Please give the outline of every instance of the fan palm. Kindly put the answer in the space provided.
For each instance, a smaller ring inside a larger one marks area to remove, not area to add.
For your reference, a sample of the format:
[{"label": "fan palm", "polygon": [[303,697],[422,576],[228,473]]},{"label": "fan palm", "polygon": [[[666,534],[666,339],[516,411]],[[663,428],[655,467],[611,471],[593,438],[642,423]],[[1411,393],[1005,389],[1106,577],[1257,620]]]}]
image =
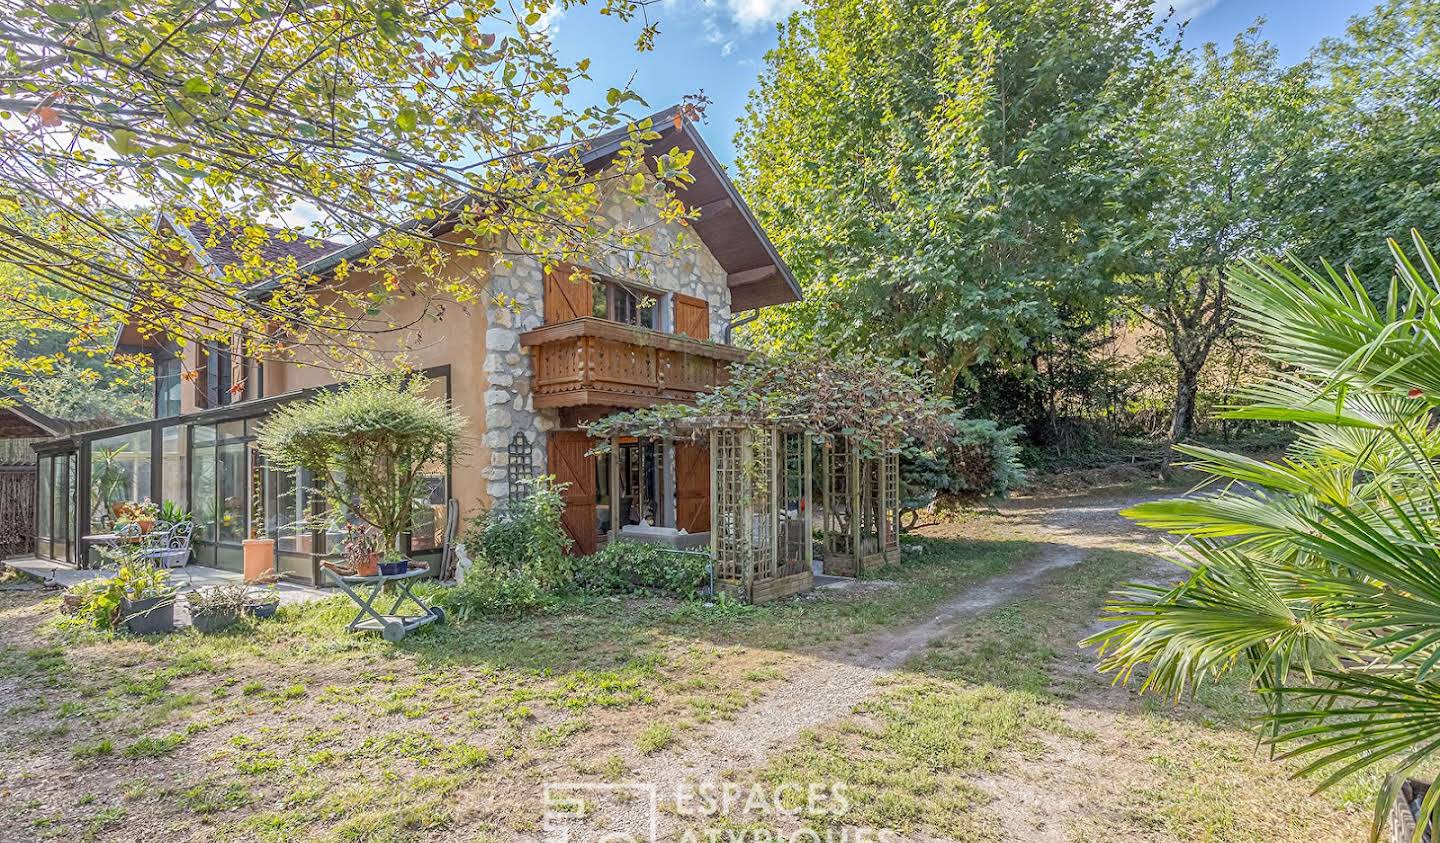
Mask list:
[{"label": "fan palm", "polygon": [[[1316,776],[1322,788],[1374,768],[1388,774],[1376,797],[1372,840],[1377,838],[1404,777],[1440,762],[1440,431],[1433,422],[1440,399],[1440,265],[1417,234],[1413,261],[1392,241],[1397,273],[1383,307],[1373,303],[1354,273],[1312,268],[1293,260],[1248,262],[1231,275],[1240,323],[1259,336],[1284,374],[1250,389],[1233,417],[1293,422],[1299,435],[1282,460],[1265,461],[1198,447],[1177,448],[1218,482],[1203,493],[1136,506],[1125,513],[1138,522],[1182,537],[1174,545],[1189,575],[1173,588],[1133,584],[1115,595],[1104,611],[1107,628],[1086,642],[1100,647],[1100,669],[1151,691],[1177,696],[1233,671],[1241,671],[1265,699],[1264,736],[1279,755],[1300,759],[1300,774]],[[1440,789],[1432,787],[1420,810],[1435,822]]]}]

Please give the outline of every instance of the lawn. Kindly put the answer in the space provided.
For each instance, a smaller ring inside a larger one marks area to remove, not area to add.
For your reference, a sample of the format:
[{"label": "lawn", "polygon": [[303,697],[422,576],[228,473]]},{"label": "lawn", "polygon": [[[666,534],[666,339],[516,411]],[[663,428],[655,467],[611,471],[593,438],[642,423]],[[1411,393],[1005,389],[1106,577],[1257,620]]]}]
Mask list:
[{"label": "lawn", "polygon": [[[1319,796],[1259,750],[1247,725],[1257,700],[1236,680],[1208,689],[1179,706],[1112,686],[1090,668],[1094,661],[1075,644],[1091,628],[1104,597],[1118,581],[1153,575],[1155,560],[1133,552],[1097,551],[1078,566],[1051,573],[1021,599],[995,609],[932,643],[849,718],[805,733],[791,750],[735,777],[742,789],[794,781],[805,785],[847,781],[849,808],[844,814],[799,812],[783,829],[811,827],[821,834],[832,826],[896,830],[910,839],[1117,841],[1350,841],[1366,839],[1371,781],[1359,781]],[[756,819],[742,811],[704,818],[692,828],[745,828]]]},{"label": "lawn", "polygon": [[284,609],[276,619],[205,637],[192,632],[148,639],[74,633],[54,628],[58,599],[36,591],[0,592],[0,691],[6,703],[0,730],[0,839],[414,840],[507,838],[537,829],[544,780],[619,780],[641,759],[696,739],[705,723],[733,717],[785,680],[786,660],[851,636],[916,620],[942,598],[1025,559],[1035,548],[1025,541],[917,540],[905,566],[861,594],[828,592],[770,607],[632,599],[576,600],[543,617],[509,622],[456,624],[424,631],[397,645],[342,631],[352,611],[341,599]]}]

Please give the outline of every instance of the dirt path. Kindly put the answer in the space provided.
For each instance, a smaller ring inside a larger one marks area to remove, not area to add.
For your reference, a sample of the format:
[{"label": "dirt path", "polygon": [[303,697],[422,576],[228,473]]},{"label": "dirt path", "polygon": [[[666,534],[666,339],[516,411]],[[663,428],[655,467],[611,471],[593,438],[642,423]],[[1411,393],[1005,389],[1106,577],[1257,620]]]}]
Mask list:
[{"label": "dirt path", "polygon": [[[948,633],[957,623],[1023,596],[1033,583],[1054,571],[1076,565],[1097,549],[1156,550],[1154,535],[1130,523],[1117,513],[1126,506],[1174,492],[1137,494],[1130,493],[1004,502],[997,510],[964,525],[923,528],[922,534],[1003,540],[1016,539],[1043,543],[1043,548],[1022,564],[947,599],[925,622],[871,636],[838,653],[832,650],[790,657],[783,666],[787,679],[784,685],[730,719],[695,734],[682,749],[639,758],[626,777],[628,781],[654,783],[662,799],[688,785],[723,781],[727,771],[758,767],[774,752],[792,743],[804,730],[845,717],[874,692],[878,681],[893,673],[930,643]],[[618,817],[613,806],[605,811],[607,831],[628,831],[644,840],[643,811],[638,806]],[[660,832],[663,840],[670,829],[662,811]]]}]

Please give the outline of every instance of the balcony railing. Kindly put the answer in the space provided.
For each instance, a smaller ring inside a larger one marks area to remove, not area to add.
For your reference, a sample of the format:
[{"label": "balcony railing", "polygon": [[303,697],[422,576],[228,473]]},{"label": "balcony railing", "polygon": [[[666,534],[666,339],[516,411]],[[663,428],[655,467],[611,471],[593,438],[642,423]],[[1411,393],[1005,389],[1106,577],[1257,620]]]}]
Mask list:
[{"label": "balcony railing", "polygon": [[521,345],[532,348],[535,376],[533,384],[534,407],[618,406],[641,407],[664,402],[691,402],[697,394],[726,381],[729,365],[748,356],[747,350],[587,317],[545,326],[520,335]]}]

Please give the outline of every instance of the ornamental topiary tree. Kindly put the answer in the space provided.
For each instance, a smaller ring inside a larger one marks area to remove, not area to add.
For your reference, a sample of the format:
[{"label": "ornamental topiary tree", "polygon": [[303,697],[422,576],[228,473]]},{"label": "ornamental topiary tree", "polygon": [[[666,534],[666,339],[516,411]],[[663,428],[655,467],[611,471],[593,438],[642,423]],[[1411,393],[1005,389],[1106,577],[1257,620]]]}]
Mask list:
[{"label": "ornamental topiary tree", "polygon": [[305,401],[283,406],[264,424],[258,436],[259,447],[271,464],[283,468],[304,467],[325,481],[323,491],[336,510],[348,513],[380,532],[383,548],[396,549],[399,536],[410,528],[415,498],[421,493],[425,466],[444,458],[457,444],[466,424],[464,417],[452,410],[447,400],[426,396],[427,381],[404,371],[359,379]]}]

